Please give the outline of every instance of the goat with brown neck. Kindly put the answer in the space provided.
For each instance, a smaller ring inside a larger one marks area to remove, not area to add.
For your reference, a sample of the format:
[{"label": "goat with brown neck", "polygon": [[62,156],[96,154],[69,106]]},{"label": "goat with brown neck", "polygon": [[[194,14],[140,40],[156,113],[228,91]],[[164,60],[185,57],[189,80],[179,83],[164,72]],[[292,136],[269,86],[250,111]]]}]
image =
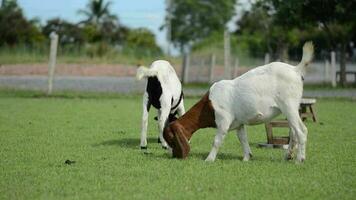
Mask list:
[{"label": "goat with brown neck", "polygon": [[181,117],[175,121],[170,123],[164,130],[164,138],[168,144],[173,150],[173,157],[182,158],[186,158],[190,150],[189,141],[193,134],[195,132],[199,129],[203,128],[212,127],[216,127],[215,120],[214,110],[210,100],[209,99],[209,92],[203,96],[201,100],[197,103],[187,112]]},{"label": "goat with brown neck", "polygon": [[303,124],[298,111],[303,92],[303,82],[301,78],[305,74],[307,66],[311,63],[313,56],[314,48],[312,42],[307,42],[303,47],[303,55],[300,63],[295,66],[290,65],[286,63],[276,62],[257,67],[232,80],[222,80],[215,83],[211,86],[208,93],[184,115],[176,121],[171,123],[164,131],[164,138],[172,149],[174,157],[180,158],[184,158],[188,155],[190,148],[188,141],[197,129],[209,127],[216,127],[217,131],[213,143],[212,148],[206,160],[211,162],[215,160],[220,146],[222,145],[223,141],[229,130],[235,130],[243,151],[243,161],[248,161],[252,154],[247,137],[246,126],[262,124],[270,121],[281,113],[288,119],[290,130],[290,141],[288,150],[286,153],[286,159],[292,159],[294,156],[294,150],[297,149],[296,158],[296,162],[303,162],[306,157],[307,127]]}]

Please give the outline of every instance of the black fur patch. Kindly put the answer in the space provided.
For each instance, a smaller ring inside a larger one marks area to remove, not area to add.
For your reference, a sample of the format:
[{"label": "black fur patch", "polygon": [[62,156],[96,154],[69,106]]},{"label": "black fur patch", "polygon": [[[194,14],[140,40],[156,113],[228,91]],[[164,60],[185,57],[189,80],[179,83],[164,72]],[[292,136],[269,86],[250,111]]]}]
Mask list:
[{"label": "black fur patch", "polygon": [[162,88],[160,83],[157,77],[148,77],[148,80],[146,90],[148,94],[149,104],[153,105],[156,109],[160,109],[161,107],[160,101],[159,100],[162,94]]},{"label": "black fur patch", "polygon": [[[176,116],[177,115],[177,111],[174,113],[170,113],[168,117],[168,121],[169,123],[174,121],[178,119]],[[158,116],[154,117],[154,120],[157,121],[158,121]]]},{"label": "black fur patch", "polygon": [[183,91],[182,91],[179,99],[176,105],[173,106],[173,97],[172,99],[172,103],[171,103],[173,107],[172,106],[171,110],[174,110],[178,107],[184,96]]}]

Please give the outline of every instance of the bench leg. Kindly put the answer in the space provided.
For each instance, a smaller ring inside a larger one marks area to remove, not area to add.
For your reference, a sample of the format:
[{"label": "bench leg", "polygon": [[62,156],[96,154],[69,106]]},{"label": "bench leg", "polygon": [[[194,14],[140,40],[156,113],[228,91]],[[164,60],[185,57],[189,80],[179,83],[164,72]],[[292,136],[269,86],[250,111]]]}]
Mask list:
[{"label": "bench leg", "polygon": [[271,123],[265,123],[265,127],[267,135],[267,143],[269,144],[273,144],[273,136],[272,127]]},{"label": "bench leg", "polygon": [[299,113],[303,122],[304,121],[308,118],[306,116],[307,110],[306,106],[301,106],[299,112]]},{"label": "bench leg", "polygon": [[315,113],[312,105],[310,105],[309,108],[312,115],[313,122],[316,122],[317,120],[316,113]]}]

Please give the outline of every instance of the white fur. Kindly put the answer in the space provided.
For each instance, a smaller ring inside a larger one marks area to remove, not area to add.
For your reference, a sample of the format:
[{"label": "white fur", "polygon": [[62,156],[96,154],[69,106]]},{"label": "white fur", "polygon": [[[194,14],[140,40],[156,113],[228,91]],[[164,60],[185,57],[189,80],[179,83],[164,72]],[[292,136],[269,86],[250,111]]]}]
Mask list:
[{"label": "white fur", "polygon": [[[179,101],[182,89],[181,83],[174,69],[168,61],[161,60],[157,60],[151,64],[150,69],[142,66],[137,69],[136,79],[141,80],[142,78],[156,76],[161,84],[162,90],[162,94],[159,99],[160,101],[161,107],[158,111],[158,123],[159,127],[160,139],[162,146],[166,148],[167,144],[163,137],[163,130],[167,122],[168,117],[170,113],[177,111],[179,117],[185,113],[184,102],[183,98],[175,110],[171,110],[172,106],[176,105]],[[147,108],[148,98],[149,94],[145,91],[143,98],[143,111],[142,122],[141,141],[140,146],[142,148],[147,146],[147,136],[148,114]],[[173,103],[171,102],[173,97]]]},{"label": "white fur", "polygon": [[297,161],[303,161],[305,158],[305,147],[307,139],[307,129],[301,120],[298,111],[303,91],[303,86],[302,77],[304,69],[311,60],[313,56],[313,47],[312,43],[306,43],[303,48],[303,57],[301,63],[295,66],[279,62],[275,62],[262,66],[256,68],[233,80],[224,80],[216,83],[210,88],[209,97],[215,110],[215,121],[218,129],[214,140],[213,148],[205,161],[214,161],[219,148],[227,132],[233,129],[237,129],[237,134],[242,146],[244,154],[243,160],[247,162],[252,154],[247,139],[245,125],[254,125],[268,122],[281,113],[287,117],[290,126],[291,134],[290,145],[286,156],[290,159],[294,146],[298,145]]}]

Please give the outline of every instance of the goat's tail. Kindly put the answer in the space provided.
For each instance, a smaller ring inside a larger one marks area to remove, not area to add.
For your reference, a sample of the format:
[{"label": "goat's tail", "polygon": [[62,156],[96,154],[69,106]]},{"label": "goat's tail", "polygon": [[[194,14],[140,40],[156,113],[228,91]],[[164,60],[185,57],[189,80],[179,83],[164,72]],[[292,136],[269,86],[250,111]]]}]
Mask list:
[{"label": "goat's tail", "polygon": [[314,55],[314,46],[312,42],[310,41],[308,42],[306,42],[303,47],[303,53],[301,62],[297,65],[298,69],[299,67],[300,69],[303,73],[305,69],[312,60]]},{"label": "goat's tail", "polygon": [[151,69],[148,68],[143,66],[140,66],[137,70],[136,74],[136,78],[137,80],[141,80],[142,78],[156,76],[158,75],[158,71]]}]

